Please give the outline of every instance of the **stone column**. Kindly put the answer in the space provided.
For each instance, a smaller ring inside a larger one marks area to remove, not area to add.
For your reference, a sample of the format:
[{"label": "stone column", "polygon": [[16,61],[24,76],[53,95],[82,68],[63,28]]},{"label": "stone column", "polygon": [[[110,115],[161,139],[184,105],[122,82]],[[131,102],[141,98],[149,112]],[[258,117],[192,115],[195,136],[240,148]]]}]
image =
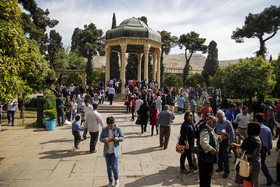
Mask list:
[{"label": "stone column", "polygon": [[121,89],[121,94],[125,94],[125,80],[126,82],[125,75],[125,69],[126,67],[125,56],[127,48],[127,44],[121,44],[121,68],[120,77],[122,82]]},{"label": "stone column", "polygon": [[143,80],[141,78],[141,63],[142,57],[141,59],[142,55],[143,54],[139,53],[137,54],[138,64],[138,77],[137,75],[138,81],[139,81]]},{"label": "stone column", "polygon": [[161,50],[162,49],[158,49],[157,52],[157,78],[158,88],[160,88],[160,73],[161,69],[160,64]]},{"label": "stone column", "polygon": [[155,82],[156,80],[156,59],[157,55],[155,50],[152,55],[153,61],[153,72],[152,70],[153,74],[153,78]]},{"label": "stone column", "polygon": [[144,44],[144,53],[145,57],[144,68],[144,79],[146,79],[146,84],[149,80],[148,79],[148,57],[150,46],[146,44],[145,46]]},{"label": "stone column", "polygon": [[105,78],[105,83],[104,88],[106,88],[108,83],[110,79],[110,63],[111,51],[111,47],[107,46],[105,47],[106,57],[106,66],[105,73],[106,71]]}]

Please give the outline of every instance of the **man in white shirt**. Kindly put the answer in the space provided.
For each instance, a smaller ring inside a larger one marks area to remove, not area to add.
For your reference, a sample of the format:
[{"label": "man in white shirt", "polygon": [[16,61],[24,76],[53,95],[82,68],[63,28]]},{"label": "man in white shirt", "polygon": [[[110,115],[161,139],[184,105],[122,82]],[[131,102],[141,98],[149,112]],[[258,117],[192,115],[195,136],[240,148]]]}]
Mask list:
[{"label": "man in white shirt", "polygon": [[[91,106],[90,102],[88,97],[87,99],[85,99],[84,114],[85,117],[86,115],[88,112],[88,111],[92,111],[93,109],[92,104]],[[84,129],[83,137],[85,141],[87,137],[86,136],[88,131],[86,130],[88,129]]]},{"label": "man in white shirt", "polygon": [[238,128],[237,128],[240,134],[246,139],[247,137],[247,125],[250,119],[250,114],[248,114],[248,107],[244,106],[243,105],[242,112],[238,114],[237,113],[236,120],[235,118],[234,122],[238,123]]},{"label": "man in white shirt", "polygon": [[96,153],[97,151],[95,148],[97,143],[99,131],[99,124],[102,128],[104,127],[104,123],[101,115],[97,111],[98,104],[94,103],[93,106],[92,104],[93,110],[88,110],[85,116],[85,130],[86,128],[89,132],[91,136],[90,145],[90,153]]},{"label": "man in white shirt", "polygon": [[137,117],[138,115],[138,110],[139,110],[141,105],[143,104],[143,100],[141,100],[141,99],[137,97],[136,104],[136,108],[135,109]]},{"label": "man in white shirt", "polygon": [[14,122],[15,118],[14,117],[17,105],[18,105],[18,103],[17,99],[15,99],[12,101],[14,102],[8,103],[7,108],[7,112],[8,124],[9,126],[10,122],[12,122],[12,126],[14,126]]}]

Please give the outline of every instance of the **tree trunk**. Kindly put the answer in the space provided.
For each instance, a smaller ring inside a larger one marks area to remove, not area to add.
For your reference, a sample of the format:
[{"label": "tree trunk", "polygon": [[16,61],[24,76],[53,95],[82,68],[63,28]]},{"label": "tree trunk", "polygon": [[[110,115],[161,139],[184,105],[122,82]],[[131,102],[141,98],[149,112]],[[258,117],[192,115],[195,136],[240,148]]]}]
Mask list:
[{"label": "tree trunk", "polygon": [[265,42],[262,37],[259,38],[260,48],[258,52],[257,50],[257,56],[261,56],[265,59],[266,50],[265,43]]}]

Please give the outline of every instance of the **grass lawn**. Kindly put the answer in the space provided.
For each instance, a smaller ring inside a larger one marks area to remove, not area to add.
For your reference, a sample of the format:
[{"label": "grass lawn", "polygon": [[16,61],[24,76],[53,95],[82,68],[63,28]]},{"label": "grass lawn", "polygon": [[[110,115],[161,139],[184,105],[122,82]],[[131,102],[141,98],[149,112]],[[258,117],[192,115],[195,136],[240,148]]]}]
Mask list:
[{"label": "grass lawn", "polygon": [[[36,122],[37,118],[37,111],[24,111],[24,119],[21,119],[20,116],[20,112],[16,112],[15,115],[15,120],[14,125],[17,126],[23,126],[27,128],[36,128],[37,126]],[[3,111],[2,116],[2,126],[8,126],[7,112],[5,111]],[[11,123],[8,125],[11,126]]]}]

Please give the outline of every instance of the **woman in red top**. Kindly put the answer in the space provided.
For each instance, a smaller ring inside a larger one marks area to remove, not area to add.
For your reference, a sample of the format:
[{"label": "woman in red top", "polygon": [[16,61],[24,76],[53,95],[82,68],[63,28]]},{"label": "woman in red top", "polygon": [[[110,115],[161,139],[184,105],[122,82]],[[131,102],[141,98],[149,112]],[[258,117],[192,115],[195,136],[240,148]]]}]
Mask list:
[{"label": "woman in red top", "polygon": [[152,103],[152,106],[150,118],[150,125],[152,126],[151,131],[151,136],[153,136],[154,126],[156,126],[156,128],[157,136],[158,134],[158,127],[155,125],[157,124],[158,116],[158,111],[156,107],[156,104],[154,103]]}]

